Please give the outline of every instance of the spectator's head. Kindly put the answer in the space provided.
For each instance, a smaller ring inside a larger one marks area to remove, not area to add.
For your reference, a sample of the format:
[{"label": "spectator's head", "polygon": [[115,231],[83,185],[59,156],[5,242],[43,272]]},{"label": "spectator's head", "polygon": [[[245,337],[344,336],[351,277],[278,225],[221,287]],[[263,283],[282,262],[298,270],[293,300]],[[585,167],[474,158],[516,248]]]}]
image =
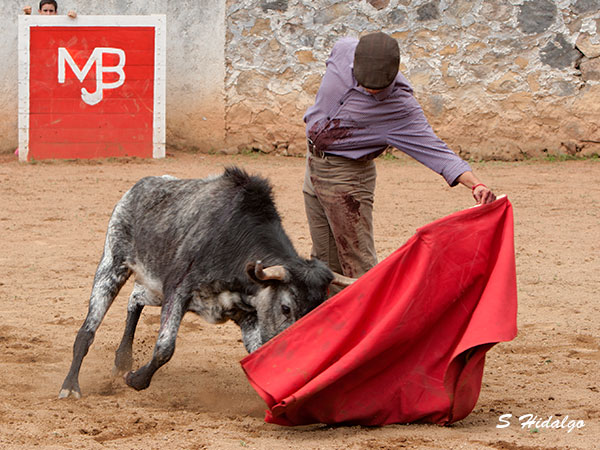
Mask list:
[{"label": "spectator's head", "polygon": [[384,89],[393,82],[398,72],[400,60],[399,46],[396,40],[390,36],[382,32],[378,32],[362,36],[355,50],[354,63],[354,76],[359,84],[370,91],[376,91]]},{"label": "spectator's head", "polygon": [[57,6],[57,2],[54,0],[41,0],[39,4],[39,14],[44,15],[56,15],[58,7]]}]

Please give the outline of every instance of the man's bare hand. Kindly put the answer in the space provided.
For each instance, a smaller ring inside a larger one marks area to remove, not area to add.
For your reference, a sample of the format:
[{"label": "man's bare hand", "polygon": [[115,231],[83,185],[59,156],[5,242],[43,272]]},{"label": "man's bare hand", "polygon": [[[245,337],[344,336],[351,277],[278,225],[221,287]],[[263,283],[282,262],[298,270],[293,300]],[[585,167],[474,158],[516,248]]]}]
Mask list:
[{"label": "man's bare hand", "polygon": [[25,6],[23,9],[24,14],[27,15],[31,15],[32,11],[32,7],[30,6]]},{"label": "man's bare hand", "polygon": [[496,200],[495,194],[485,185],[482,184],[478,186],[473,190],[473,196],[478,204],[485,204],[490,203]]}]

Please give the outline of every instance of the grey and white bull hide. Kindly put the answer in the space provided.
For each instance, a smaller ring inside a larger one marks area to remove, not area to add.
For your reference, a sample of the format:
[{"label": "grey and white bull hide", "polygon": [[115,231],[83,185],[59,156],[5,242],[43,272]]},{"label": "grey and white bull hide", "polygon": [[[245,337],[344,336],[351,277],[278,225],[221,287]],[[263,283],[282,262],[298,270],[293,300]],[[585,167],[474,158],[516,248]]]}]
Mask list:
[{"label": "grey and white bull hide", "polygon": [[[78,379],[82,361],[94,339],[95,333],[117,294],[131,275],[135,275],[135,284],[128,303],[125,330],[115,357],[114,375],[125,374],[126,383],[137,390],[147,389],[154,373],[172,357],[181,320],[187,311],[192,311],[211,323],[221,323],[232,319],[241,329],[243,343],[248,352],[252,352],[324,301],[331,282],[347,286],[352,280],[333,273],[321,261],[303,259],[297,253],[285,232],[273,200],[271,187],[267,180],[253,176],[238,168],[227,168],[223,175],[211,178],[182,180],[171,177],[147,177],[135,184],[116,205],[109,222],[103,254],[96,272],[90,297],[88,314],[75,339],[72,364],[59,393],[59,398],[73,397],[80,398],[81,392]],[[132,346],[136,327],[144,305],[161,306],[160,328],[151,361],[133,372]]]}]

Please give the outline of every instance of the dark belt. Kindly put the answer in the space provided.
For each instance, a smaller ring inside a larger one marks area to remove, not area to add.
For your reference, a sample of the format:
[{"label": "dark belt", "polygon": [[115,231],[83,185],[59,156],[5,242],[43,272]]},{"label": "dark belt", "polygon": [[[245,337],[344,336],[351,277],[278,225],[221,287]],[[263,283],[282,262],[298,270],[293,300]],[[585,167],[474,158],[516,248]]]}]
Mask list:
[{"label": "dark belt", "polygon": [[[327,156],[335,156],[339,157],[344,158],[344,156],[337,155],[326,152],[320,151],[311,139],[307,139],[307,146],[310,153],[315,156],[319,158],[323,158]],[[351,160],[358,161],[369,161],[374,159],[382,153],[383,153],[383,150],[379,151],[376,151],[365,155],[357,159],[353,159]],[[348,158],[346,159],[350,159],[352,158]]]}]

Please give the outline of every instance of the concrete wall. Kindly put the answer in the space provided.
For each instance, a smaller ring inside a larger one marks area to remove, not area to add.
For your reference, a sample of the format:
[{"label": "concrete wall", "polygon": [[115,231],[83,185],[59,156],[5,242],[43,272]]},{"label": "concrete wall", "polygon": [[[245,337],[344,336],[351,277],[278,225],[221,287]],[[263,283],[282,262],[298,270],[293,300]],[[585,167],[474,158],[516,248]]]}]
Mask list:
[{"label": "concrete wall", "polygon": [[[413,85],[416,94],[436,132],[460,155],[477,159],[517,159],[546,153],[588,155],[600,152],[600,0],[372,0],[352,1],[318,0],[204,0],[197,1],[115,0],[91,3],[84,0],[67,0],[60,2],[60,13],[73,8],[80,14],[167,14],[167,146],[194,150],[235,152],[251,148],[286,154],[304,153],[303,113],[313,100],[331,47],[339,37],[383,30],[399,39],[402,57],[401,69]],[[5,38],[0,54],[5,63],[0,69],[0,151],[11,151],[17,144],[16,15],[24,4],[5,0],[5,14],[0,19]]]}]

